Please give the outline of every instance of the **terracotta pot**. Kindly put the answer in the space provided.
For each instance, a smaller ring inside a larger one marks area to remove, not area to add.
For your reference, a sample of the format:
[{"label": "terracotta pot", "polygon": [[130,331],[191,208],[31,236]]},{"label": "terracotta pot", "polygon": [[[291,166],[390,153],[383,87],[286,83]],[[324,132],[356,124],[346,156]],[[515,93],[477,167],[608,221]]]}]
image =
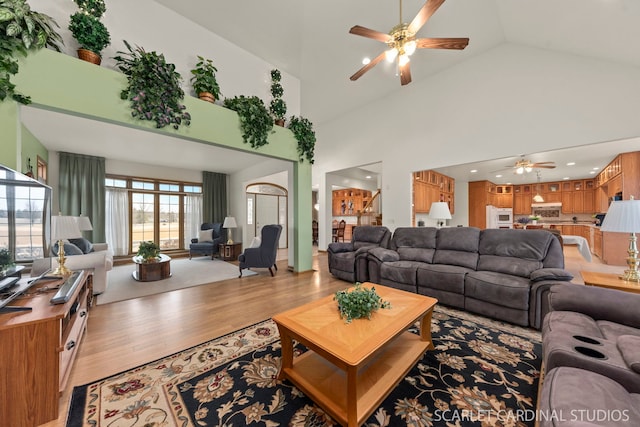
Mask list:
[{"label": "terracotta pot", "polygon": [[285,123],[285,120],[283,119],[277,119],[279,120],[275,120],[274,123],[279,126],[284,127]]},{"label": "terracotta pot", "polygon": [[215,99],[214,95],[208,92],[200,92],[198,95],[199,99],[201,99],[211,103],[215,103]]},{"label": "terracotta pot", "polygon": [[77,49],[78,58],[85,61],[98,65],[102,64],[101,63],[101,56],[89,50],[80,48],[82,49]]}]

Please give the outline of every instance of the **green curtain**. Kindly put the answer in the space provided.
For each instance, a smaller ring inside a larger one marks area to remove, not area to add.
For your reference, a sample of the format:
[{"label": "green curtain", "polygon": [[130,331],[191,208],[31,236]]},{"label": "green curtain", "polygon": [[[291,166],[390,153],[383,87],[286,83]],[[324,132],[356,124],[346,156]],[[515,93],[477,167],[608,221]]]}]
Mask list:
[{"label": "green curtain", "polygon": [[105,158],[69,153],[59,152],[59,199],[60,213],[64,215],[78,216],[81,214],[90,218],[93,230],[85,232],[85,236],[92,242],[105,242]]},{"label": "green curtain", "polygon": [[203,222],[222,223],[227,215],[227,176],[226,174],[203,171]]}]

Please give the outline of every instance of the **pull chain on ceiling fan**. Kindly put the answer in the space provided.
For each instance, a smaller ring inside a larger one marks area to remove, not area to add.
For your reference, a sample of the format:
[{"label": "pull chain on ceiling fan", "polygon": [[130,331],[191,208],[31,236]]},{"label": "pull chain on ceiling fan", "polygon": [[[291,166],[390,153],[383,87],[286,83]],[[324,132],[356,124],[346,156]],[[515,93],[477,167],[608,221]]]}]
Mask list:
[{"label": "pull chain on ceiling fan", "polygon": [[389,49],[383,52],[351,76],[350,80],[355,81],[385,58],[392,63],[397,57],[401,85],[405,85],[411,82],[410,57],[417,49],[452,49],[463,50],[468,44],[469,38],[416,38],[416,34],[444,2],[446,0],[427,0],[419,12],[409,24],[402,22],[402,0],[399,0],[400,6],[400,23],[391,29],[391,31],[387,34],[356,25],[350,29],[349,33],[380,41],[387,44]]}]

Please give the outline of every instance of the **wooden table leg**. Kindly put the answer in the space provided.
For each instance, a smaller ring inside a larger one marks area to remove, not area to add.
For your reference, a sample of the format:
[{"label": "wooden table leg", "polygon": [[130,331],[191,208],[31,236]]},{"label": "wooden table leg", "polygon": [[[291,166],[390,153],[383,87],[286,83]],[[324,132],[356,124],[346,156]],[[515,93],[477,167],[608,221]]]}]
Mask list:
[{"label": "wooden table leg", "polygon": [[288,331],[278,326],[280,336],[281,344],[281,366],[278,378],[280,381],[285,379],[284,369],[291,369],[293,364],[293,342],[292,338],[288,335]]},{"label": "wooden table leg", "polygon": [[348,366],[346,371],[347,379],[347,401],[346,403],[348,427],[358,427],[358,414],[357,407],[358,403],[357,388],[357,382],[358,370],[356,366]]},{"label": "wooden table leg", "polygon": [[431,322],[432,318],[433,308],[431,308],[422,318],[420,322],[420,333],[422,341],[429,341],[430,343],[428,349],[433,350],[435,349],[432,338],[431,331]]}]

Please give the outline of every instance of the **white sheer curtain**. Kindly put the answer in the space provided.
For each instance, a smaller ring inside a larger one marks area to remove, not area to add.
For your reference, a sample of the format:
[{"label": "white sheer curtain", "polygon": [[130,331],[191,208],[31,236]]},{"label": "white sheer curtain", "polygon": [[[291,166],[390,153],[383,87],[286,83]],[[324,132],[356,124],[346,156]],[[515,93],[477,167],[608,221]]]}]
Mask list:
[{"label": "white sheer curtain", "polygon": [[105,226],[106,241],[115,254],[113,255],[128,255],[129,251],[129,217],[128,194],[126,189],[108,188],[107,186],[105,194],[106,198],[105,209],[106,217]]},{"label": "white sheer curtain", "polygon": [[184,247],[188,249],[192,238],[197,238],[202,222],[202,194],[187,194],[184,198]]}]

